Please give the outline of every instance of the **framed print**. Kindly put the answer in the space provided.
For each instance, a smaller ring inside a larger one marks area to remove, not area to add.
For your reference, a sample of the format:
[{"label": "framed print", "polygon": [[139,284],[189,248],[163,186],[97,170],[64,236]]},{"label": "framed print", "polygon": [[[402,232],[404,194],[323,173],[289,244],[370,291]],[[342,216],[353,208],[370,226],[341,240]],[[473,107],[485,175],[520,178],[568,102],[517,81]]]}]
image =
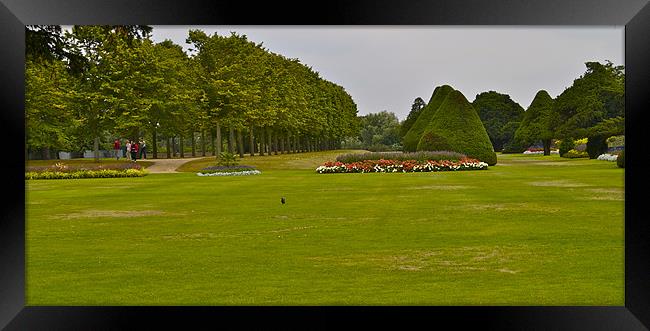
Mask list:
[{"label": "framed print", "polygon": [[[2,126],[6,143],[4,163],[6,192],[0,235],[0,325],[8,330],[59,329],[121,329],[180,323],[194,328],[261,327],[332,328],[351,320],[363,326],[439,327],[444,324],[491,329],[645,330],[650,327],[649,226],[644,211],[646,175],[642,136],[650,102],[650,8],[646,0],[519,1],[390,1],[268,2],[257,5],[233,1],[82,1],[0,0]],[[14,141],[23,140],[23,158],[15,156]]]}]

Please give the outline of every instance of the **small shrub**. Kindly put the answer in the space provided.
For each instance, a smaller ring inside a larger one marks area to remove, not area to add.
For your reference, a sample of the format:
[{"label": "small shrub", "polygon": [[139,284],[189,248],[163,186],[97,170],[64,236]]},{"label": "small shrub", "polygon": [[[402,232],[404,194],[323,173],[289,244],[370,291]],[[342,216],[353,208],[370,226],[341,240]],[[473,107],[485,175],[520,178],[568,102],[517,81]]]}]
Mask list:
[{"label": "small shrub", "polygon": [[583,151],[579,151],[575,149],[572,149],[565,153],[563,157],[568,158],[589,158],[589,154],[588,153]]},{"label": "small shrub", "polygon": [[624,150],[618,155],[617,162],[617,166],[620,168],[625,168],[625,155]]},{"label": "small shrub", "polygon": [[235,156],[235,154],[227,152],[222,152],[217,160],[217,164],[221,166],[233,166],[237,165],[238,161],[237,156]]},{"label": "small shrub", "polygon": [[561,157],[565,157],[563,156],[569,151],[573,149],[574,149],[575,145],[574,141],[572,139],[568,138],[562,140],[559,145],[559,153]]}]

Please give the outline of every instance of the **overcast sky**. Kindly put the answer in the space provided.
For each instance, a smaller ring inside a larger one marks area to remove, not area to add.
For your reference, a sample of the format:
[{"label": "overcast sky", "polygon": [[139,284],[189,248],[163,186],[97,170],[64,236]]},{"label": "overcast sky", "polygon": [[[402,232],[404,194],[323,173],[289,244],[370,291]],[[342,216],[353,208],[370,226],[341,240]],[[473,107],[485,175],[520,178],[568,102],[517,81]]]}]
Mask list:
[{"label": "overcast sky", "polygon": [[191,46],[185,43],[189,29],[201,29],[209,34],[227,35],[232,31],[243,34],[256,43],[262,42],[267,49],[290,58],[297,58],[320,73],[323,78],[343,86],[356,102],[360,115],[386,110],[395,113],[401,121],[405,119],[415,98],[422,97],[427,103],[436,85],[448,84],[462,92],[471,103],[480,92],[492,90],[509,95],[526,110],[537,91],[545,88],[553,98],[558,95],[586,70],[584,62],[609,60],[617,65],[624,64],[624,26],[566,27],[436,27],[357,27],[324,27],[200,26],[153,26],[152,39],[157,42],[170,39],[188,50]]}]

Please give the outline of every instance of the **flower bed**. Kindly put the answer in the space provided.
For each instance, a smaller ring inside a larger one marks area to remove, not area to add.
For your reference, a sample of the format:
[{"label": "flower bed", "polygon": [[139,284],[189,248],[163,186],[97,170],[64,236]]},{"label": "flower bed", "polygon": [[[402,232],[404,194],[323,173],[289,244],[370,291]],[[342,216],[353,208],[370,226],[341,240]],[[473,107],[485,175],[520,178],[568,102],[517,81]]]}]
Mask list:
[{"label": "flower bed", "polygon": [[597,157],[597,160],[611,161],[612,162],[617,161],[618,157],[618,155],[614,154],[609,154],[605,153],[607,154],[602,154]]},{"label": "flower bed", "polygon": [[[543,149],[541,150],[534,149],[534,150],[529,149],[529,150],[524,151],[523,154],[528,155],[543,155],[544,153]],[[550,154],[559,154],[559,150],[550,150]]]},{"label": "flower bed", "polygon": [[143,170],[133,169],[121,170],[106,169],[102,170],[87,170],[65,171],[30,171],[25,173],[25,180],[42,179],[73,179],[96,178],[107,178],[130,177],[143,177],[148,173]]},{"label": "flower bed", "polygon": [[131,162],[100,164],[102,163],[77,165],[72,164],[68,165],[61,162],[58,162],[49,166],[26,166],[26,172],[34,172],[38,173],[43,172],[56,172],[69,173],[83,171],[93,171],[114,170],[118,171],[135,170],[143,170],[143,167],[139,164]]},{"label": "flower bed", "polygon": [[241,165],[233,165],[227,166],[221,165],[219,166],[212,166],[201,169],[197,174],[199,176],[239,176],[259,174],[262,173],[251,166]]},{"label": "flower bed", "polygon": [[386,173],[395,172],[424,172],[447,171],[479,170],[488,168],[488,164],[475,159],[464,158],[458,161],[441,160],[443,161],[432,160],[423,162],[412,160],[407,160],[403,161],[397,160],[367,160],[349,163],[338,162],[327,162],[315,169],[317,173],[359,173],[382,172]]},{"label": "flower bed", "polygon": [[433,160],[440,161],[446,160],[451,161],[458,161],[468,156],[460,153],[448,151],[420,151],[418,152],[412,152],[408,153],[398,152],[382,152],[360,153],[356,153],[342,154],[336,157],[336,161],[344,163],[350,163],[371,160],[382,160],[409,161],[416,160],[420,162],[424,162]]},{"label": "flower bed", "polygon": [[248,171],[242,171],[234,172],[236,171],[224,172],[220,172],[202,173],[200,172],[196,174],[199,176],[241,176],[250,175],[261,174],[261,172],[257,170],[250,170]]}]

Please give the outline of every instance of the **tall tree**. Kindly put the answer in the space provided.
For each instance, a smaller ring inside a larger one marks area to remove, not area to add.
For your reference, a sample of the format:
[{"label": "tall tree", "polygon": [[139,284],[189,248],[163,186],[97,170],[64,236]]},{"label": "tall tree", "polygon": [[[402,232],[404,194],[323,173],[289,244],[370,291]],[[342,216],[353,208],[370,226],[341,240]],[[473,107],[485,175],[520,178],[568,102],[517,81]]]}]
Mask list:
[{"label": "tall tree", "polygon": [[401,125],[399,134],[402,139],[408,132],[419,116],[421,111],[426,105],[425,101],[421,97],[417,97],[412,104],[411,109],[407,117]]},{"label": "tall tree", "polygon": [[486,130],[495,151],[501,151],[506,144],[512,143],[518,124],[524,116],[524,109],[517,103],[512,100],[509,95],[495,92],[495,90],[478,94],[472,104],[474,108],[477,112]]},{"label": "tall tree", "polygon": [[589,62],[585,63],[587,70],[582,76],[575,80],[572,85],[557,97],[554,110],[554,120],[557,126],[556,135],[561,138],[572,138],[585,137],[589,138],[588,149],[591,158],[596,158],[601,151],[606,150],[606,138],[597,130],[591,129],[607,119],[618,117],[624,117],[625,99],[625,79],[624,66],[614,66],[612,62],[608,61],[604,64],[597,62]]},{"label": "tall tree", "polygon": [[528,109],[526,111],[523,119],[519,127],[515,133],[515,140],[520,142],[528,146],[538,141],[542,141],[544,148],[544,155],[550,155],[550,148],[552,139],[554,136],[554,130],[553,111],[554,101],[548,93],[544,90],[540,90],[536,95]]}]

